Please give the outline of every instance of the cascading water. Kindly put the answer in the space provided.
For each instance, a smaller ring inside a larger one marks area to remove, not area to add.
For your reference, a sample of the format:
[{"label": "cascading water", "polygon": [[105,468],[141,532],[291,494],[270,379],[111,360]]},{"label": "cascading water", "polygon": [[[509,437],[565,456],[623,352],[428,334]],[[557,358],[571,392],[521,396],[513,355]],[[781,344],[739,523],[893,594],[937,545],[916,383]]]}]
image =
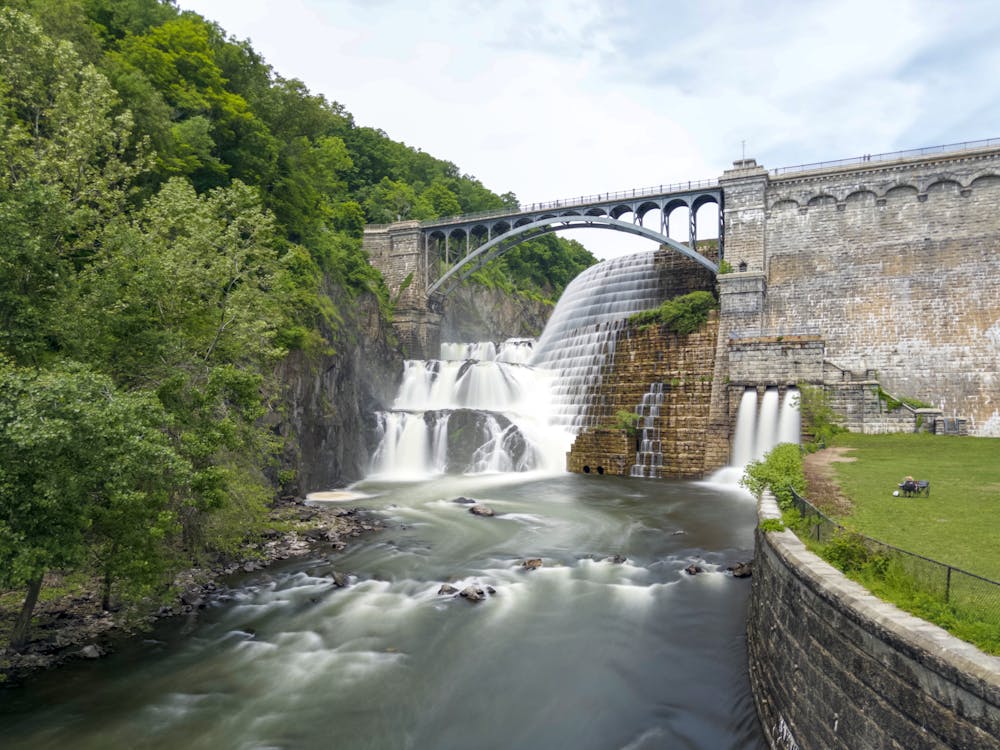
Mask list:
[{"label": "cascading water", "polygon": [[552,371],[556,375],[551,394],[553,424],[561,425],[575,434],[588,424],[588,417],[598,419],[609,415],[590,413],[588,397],[602,380],[602,367],[613,358],[614,333],[622,328],[630,315],[659,305],[662,301],[662,287],[656,268],[656,253],[645,252],[607,260],[584,271],[567,286],[536,347],[532,361],[535,367]]},{"label": "cascading water", "polygon": [[380,478],[409,479],[448,473],[476,473],[539,470],[562,470],[571,435],[548,424],[550,374],[522,364],[531,357],[532,339],[511,339],[498,347],[491,343],[442,343],[440,360],[407,360],[398,393],[390,411],[378,413],[379,445],[372,462],[373,473]]},{"label": "cascading water", "polygon": [[640,441],[636,456],[635,463],[631,468],[630,473],[631,477],[648,478],[659,478],[663,463],[662,444],[660,432],[656,425],[664,397],[663,382],[652,384],[649,391],[644,396],[641,404],[636,406],[636,414],[639,419]]},{"label": "cascading water", "polygon": [[738,409],[731,457],[731,466],[741,468],[751,460],[759,460],[779,443],[799,443],[801,417],[799,409],[799,391],[795,388],[788,388],[779,404],[779,393],[777,388],[766,388],[758,409],[758,394],[756,389],[748,388],[744,392]]}]

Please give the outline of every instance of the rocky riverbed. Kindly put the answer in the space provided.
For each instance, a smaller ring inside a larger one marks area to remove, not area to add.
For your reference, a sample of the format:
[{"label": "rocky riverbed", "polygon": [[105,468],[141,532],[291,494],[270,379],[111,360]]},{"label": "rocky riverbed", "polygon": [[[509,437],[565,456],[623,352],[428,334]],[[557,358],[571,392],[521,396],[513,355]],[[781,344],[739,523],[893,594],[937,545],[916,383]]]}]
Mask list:
[{"label": "rocky riverbed", "polygon": [[[15,683],[36,671],[54,668],[70,660],[99,658],[110,652],[115,638],[142,631],[160,618],[179,616],[193,617],[214,597],[223,595],[226,589],[225,578],[262,569],[273,563],[319,551],[342,550],[356,537],[382,528],[381,522],[368,517],[362,509],[327,503],[308,503],[300,498],[283,498],[271,511],[270,518],[274,525],[256,542],[245,546],[238,557],[209,566],[185,570],[174,579],[174,597],[166,602],[146,603],[143,608],[129,607],[106,611],[101,608],[98,581],[67,587],[57,574],[47,578],[46,585],[70,589],[71,593],[38,602],[33,619],[32,640],[18,653],[9,648],[0,649],[0,682]],[[0,623],[3,632],[9,632],[16,610],[7,622]],[[2,612],[1,618],[12,613]]]}]

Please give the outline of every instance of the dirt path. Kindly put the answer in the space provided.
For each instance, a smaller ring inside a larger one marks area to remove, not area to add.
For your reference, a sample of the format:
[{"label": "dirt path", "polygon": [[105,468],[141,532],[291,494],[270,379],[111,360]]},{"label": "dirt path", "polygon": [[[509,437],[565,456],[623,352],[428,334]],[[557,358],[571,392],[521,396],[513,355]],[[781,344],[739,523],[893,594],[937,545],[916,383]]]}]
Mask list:
[{"label": "dirt path", "polygon": [[807,488],[807,498],[818,508],[831,515],[848,515],[852,509],[852,502],[844,496],[835,482],[832,464],[836,462],[850,462],[858,459],[848,454],[854,449],[839,447],[823,449],[805,456],[803,460],[803,467]]}]

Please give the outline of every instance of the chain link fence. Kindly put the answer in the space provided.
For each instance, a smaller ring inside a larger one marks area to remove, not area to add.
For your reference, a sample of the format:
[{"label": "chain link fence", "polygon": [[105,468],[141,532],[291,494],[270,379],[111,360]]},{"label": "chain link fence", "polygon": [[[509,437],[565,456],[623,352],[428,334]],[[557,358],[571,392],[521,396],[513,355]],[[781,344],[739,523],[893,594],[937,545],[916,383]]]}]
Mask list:
[{"label": "chain link fence", "polygon": [[865,562],[876,567],[887,580],[891,580],[895,588],[910,592],[916,601],[922,596],[946,603],[955,616],[969,622],[980,623],[985,627],[1000,630],[1000,583],[848,530],[828,517],[792,489],[793,505],[804,520],[810,538],[822,543],[843,540],[860,545],[867,554]]}]

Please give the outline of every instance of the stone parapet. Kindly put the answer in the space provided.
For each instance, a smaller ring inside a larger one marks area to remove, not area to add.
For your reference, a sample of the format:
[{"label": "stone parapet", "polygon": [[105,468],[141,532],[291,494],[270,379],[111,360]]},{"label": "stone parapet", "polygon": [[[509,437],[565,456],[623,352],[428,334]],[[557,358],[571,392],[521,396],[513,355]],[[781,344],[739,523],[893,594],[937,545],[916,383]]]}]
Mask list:
[{"label": "stone parapet", "polygon": [[[899,748],[909,750],[957,748],[1000,750],[1000,658],[986,654],[939,628],[878,599],[805,548],[793,532],[758,532],[748,622],[748,648],[751,684],[760,719],[771,747],[786,750],[814,748],[854,750],[861,748]],[[761,502],[760,517],[778,517],[777,506],[770,496]]]}]

